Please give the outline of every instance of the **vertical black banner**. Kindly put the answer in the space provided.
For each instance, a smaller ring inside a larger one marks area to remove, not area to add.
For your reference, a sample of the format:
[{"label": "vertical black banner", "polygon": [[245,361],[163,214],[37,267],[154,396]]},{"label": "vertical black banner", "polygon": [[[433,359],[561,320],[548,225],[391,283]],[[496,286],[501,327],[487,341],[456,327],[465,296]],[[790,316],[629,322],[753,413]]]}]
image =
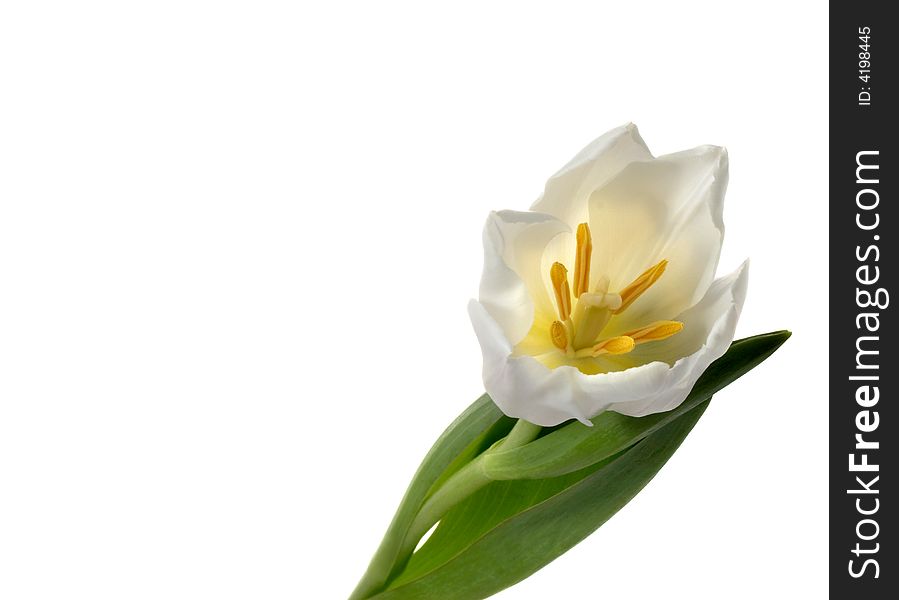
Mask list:
[{"label": "vertical black banner", "polygon": [[897,526],[897,467],[899,380],[897,310],[892,304],[899,272],[897,257],[897,160],[899,105],[894,78],[899,70],[897,46],[899,24],[887,14],[894,8],[890,3],[865,3],[841,0],[830,3],[830,170],[830,280],[829,284],[830,316],[830,589],[832,598],[899,599],[899,562]]}]

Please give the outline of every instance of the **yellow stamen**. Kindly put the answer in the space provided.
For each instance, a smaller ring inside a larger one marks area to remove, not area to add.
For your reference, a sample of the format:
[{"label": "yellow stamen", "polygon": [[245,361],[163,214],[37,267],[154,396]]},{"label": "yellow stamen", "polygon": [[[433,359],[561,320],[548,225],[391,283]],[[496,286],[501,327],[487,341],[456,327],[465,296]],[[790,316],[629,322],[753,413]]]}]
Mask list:
[{"label": "yellow stamen", "polygon": [[550,272],[552,284],[561,321],[565,321],[570,317],[571,311],[571,294],[567,276],[568,272],[565,266],[556,261],[552,266]]},{"label": "yellow stamen", "polygon": [[598,356],[604,354],[611,354],[615,355],[628,353],[632,351],[636,345],[635,340],[627,335],[622,335],[605,340],[595,345],[592,349],[592,356]]},{"label": "yellow stamen", "polygon": [[554,345],[561,350],[566,350],[568,343],[568,338],[565,325],[559,321],[554,321],[551,326],[550,331],[551,338]]},{"label": "yellow stamen", "polygon": [[664,259],[644,272],[618,294],[622,297],[622,303],[620,307],[614,311],[617,314],[625,310],[658,280],[665,271],[668,261]]},{"label": "yellow stamen", "polygon": [[629,353],[635,348],[636,344],[633,338],[625,335],[623,336],[618,336],[606,339],[591,347],[583,348],[575,351],[574,357],[577,358],[597,357],[606,354],[616,355]]},{"label": "yellow stamen", "polygon": [[674,335],[682,330],[684,326],[683,322],[673,321],[658,321],[642,328],[627,332],[625,335],[632,337],[637,344],[666,339]]},{"label": "yellow stamen", "polygon": [[592,254],[592,238],[588,223],[582,223],[578,225],[576,235],[577,245],[574,278],[575,298],[579,298],[581,294],[588,291],[589,283],[590,269]]}]

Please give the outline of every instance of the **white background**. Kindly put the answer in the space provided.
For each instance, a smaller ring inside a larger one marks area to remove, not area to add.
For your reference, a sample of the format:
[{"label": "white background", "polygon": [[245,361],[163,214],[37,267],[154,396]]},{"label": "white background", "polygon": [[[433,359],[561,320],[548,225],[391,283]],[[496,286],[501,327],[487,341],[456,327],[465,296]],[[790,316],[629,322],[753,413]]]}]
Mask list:
[{"label": "white background", "polygon": [[795,335],[773,359],[720,394],[684,445],[654,481],[602,529],[559,560],[496,598],[824,598],[826,570],[827,59],[825,7],[813,2],[762,2],[740,7],[719,2],[520,3],[266,2],[5,2],[0,16],[0,598],[30,598],[345,598],[361,574],[418,462],[443,428],[481,392],[480,354],[464,308],[477,289],[482,257],[480,229],[489,209],[527,209],[549,176],[595,136],[632,120],[657,155],[709,142],[728,146],[731,161],[722,274],[752,257],[749,295],[737,336],[790,327]]}]

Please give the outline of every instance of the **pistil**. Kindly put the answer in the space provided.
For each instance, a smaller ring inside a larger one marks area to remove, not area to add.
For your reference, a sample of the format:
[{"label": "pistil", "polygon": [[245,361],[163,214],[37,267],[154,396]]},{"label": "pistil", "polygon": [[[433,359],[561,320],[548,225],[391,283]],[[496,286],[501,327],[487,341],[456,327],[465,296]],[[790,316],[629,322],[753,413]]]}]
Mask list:
[{"label": "pistil", "polygon": [[615,309],[621,305],[621,297],[617,294],[596,292],[582,294],[579,298],[575,316],[575,332],[573,344],[575,349],[579,349],[592,346],[613,315]]},{"label": "pistil", "polygon": [[582,223],[577,227],[575,265],[573,281],[575,305],[572,311],[572,297],[567,268],[560,262],[553,263],[550,270],[550,276],[559,318],[551,323],[549,334],[553,345],[570,357],[596,357],[606,354],[624,354],[630,352],[639,344],[668,338],[682,330],[684,324],[676,321],[658,321],[615,337],[600,340],[600,335],[611,319],[628,308],[662,276],[668,264],[668,260],[662,260],[645,271],[617,294],[609,292],[609,278],[605,276],[599,278],[593,291],[589,291],[592,250],[592,237],[588,223]]}]

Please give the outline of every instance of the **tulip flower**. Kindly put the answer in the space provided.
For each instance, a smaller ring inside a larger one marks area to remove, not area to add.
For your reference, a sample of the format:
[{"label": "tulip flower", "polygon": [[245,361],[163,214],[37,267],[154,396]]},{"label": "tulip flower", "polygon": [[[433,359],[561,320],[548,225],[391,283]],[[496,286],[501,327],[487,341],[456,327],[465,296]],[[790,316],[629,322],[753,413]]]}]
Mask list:
[{"label": "tulip flower", "polygon": [[653,158],[633,124],[610,131],[590,144],[548,181],[543,195],[528,212],[502,211],[490,214],[484,230],[485,259],[479,301],[470,303],[469,313],[483,353],[483,375],[486,391],[506,415],[550,427],[574,418],[586,423],[605,409],[636,417],[673,409],[685,399],[697,379],[730,346],[746,293],[748,268],[746,264],[730,275],[714,281],[724,233],[722,210],[728,175],[727,151],[711,145]]}]

